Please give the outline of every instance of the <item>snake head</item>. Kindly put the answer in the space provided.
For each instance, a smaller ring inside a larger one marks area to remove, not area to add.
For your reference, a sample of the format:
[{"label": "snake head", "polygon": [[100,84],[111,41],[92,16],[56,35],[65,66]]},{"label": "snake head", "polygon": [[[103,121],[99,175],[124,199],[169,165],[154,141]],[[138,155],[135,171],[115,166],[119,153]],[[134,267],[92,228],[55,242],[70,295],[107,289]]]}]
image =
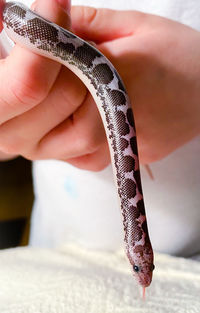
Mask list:
[{"label": "snake head", "polygon": [[141,286],[143,287],[147,287],[151,284],[152,278],[152,274],[155,267],[153,263],[149,264],[133,265],[133,274],[136,279]]},{"label": "snake head", "polygon": [[152,279],[153,271],[155,267],[153,261],[153,253],[152,248],[150,242],[149,242],[143,246],[142,245],[138,245],[134,247],[130,248],[131,247],[128,248],[127,255],[132,266],[133,272],[133,274],[137,282],[143,287],[148,287],[151,283]]}]

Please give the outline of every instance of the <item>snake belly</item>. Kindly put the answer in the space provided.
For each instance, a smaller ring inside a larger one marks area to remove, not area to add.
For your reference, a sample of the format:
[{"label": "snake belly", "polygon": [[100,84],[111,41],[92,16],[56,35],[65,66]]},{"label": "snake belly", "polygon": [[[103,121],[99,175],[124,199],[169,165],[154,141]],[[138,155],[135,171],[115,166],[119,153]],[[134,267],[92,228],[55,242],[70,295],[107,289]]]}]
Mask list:
[{"label": "snake belly", "polygon": [[3,20],[4,28],[9,37],[15,42],[28,49],[36,53],[57,61],[67,67],[77,75],[84,83],[92,95],[100,113],[104,126],[109,146],[114,176],[119,197],[123,221],[124,231],[124,237],[126,252],[131,265],[133,273],[140,285],[146,287],[150,285],[152,279],[153,263],[153,253],[148,233],[144,204],[141,183],[134,120],[130,101],[122,81],[116,70],[107,58],[102,53],[85,41],[61,27],[43,18],[20,3],[10,2],[5,4],[3,11]]}]

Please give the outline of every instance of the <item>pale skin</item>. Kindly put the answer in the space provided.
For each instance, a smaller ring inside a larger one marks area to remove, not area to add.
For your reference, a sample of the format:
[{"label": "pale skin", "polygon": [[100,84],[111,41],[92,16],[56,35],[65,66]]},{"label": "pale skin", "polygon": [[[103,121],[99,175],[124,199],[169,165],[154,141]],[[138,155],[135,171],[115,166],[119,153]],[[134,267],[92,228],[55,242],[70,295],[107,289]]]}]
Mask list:
[{"label": "pale skin", "polygon": [[[70,5],[68,0],[37,0],[34,4],[34,8],[38,13],[64,27],[72,30],[81,37],[94,42],[101,51],[108,57],[118,70],[123,79],[132,102],[136,123],[140,160],[142,164],[149,164],[165,157],[176,149],[189,141],[200,133],[200,69],[199,65],[200,55],[200,32],[176,22],[156,16],[133,11],[122,12],[110,10],[79,7],[73,7],[71,11],[71,27],[69,13]],[[109,164],[110,158],[103,125],[94,101],[81,81],[66,68],[55,62],[34,54],[16,45],[11,54],[5,59],[0,61],[0,75],[1,79],[0,90],[0,159],[5,159],[20,155],[32,160],[41,159],[57,159],[66,161],[80,168],[96,171],[103,169]]]}]

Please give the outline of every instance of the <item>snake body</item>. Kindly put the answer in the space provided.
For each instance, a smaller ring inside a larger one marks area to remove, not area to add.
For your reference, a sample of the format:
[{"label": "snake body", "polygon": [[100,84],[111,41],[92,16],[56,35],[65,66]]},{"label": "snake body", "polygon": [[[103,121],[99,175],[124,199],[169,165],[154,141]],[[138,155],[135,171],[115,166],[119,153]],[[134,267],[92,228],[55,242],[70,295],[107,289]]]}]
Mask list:
[{"label": "snake body", "polygon": [[48,21],[29,9],[21,3],[10,2],[5,4],[3,12],[3,18],[4,28],[11,39],[26,48],[36,53],[57,61],[64,65],[74,72],[84,83],[92,95],[96,103],[103,121],[109,146],[114,176],[118,192],[123,220],[124,232],[124,237],[126,252],[131,265],[133,273],[140,285],[146,287],[150,285],[152,279],[153,263],[153,252],[148,233],[140,176],[137,146],[135,128],[133,114],[129,98],[125,89],[123,82],[115,69],[108,59],[99,51],[87,42],[78,37],[74,34],[53,23]]}]

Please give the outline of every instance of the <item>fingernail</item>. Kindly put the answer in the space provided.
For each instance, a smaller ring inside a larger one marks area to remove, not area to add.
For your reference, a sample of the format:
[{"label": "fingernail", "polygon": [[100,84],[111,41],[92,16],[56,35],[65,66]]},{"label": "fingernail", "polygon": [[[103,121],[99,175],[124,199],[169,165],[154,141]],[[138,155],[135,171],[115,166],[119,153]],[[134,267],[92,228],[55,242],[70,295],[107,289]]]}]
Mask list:
[{"label": "fingernail", "polygon": [[71,0],[56,0],[59,5],[65,10],[66,10],[68,14],[70,14],[71,6]]}]

